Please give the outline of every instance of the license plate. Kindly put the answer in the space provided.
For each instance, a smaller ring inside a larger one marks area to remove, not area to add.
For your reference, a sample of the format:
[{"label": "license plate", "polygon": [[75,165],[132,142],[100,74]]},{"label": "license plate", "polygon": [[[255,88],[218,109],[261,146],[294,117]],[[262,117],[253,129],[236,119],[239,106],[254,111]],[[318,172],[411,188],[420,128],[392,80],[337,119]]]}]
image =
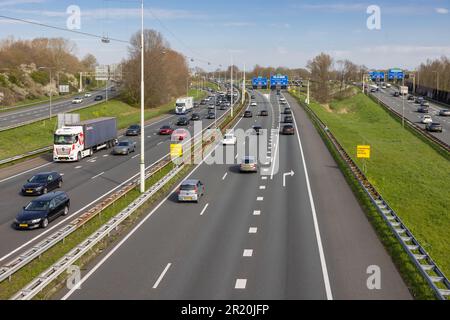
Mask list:
[{"label": "license plate", "polygon": [[192,201],[193,198],[191,197],[184,197],[184,200],[191,201]]},{"label": "license plate", "polygon": [[19,224],[19,227],[28,227],[28,224]]},{"label": "license plate", "polygon": [[26,193],[32,193],[34,191],[30,190],[26,190]]}]

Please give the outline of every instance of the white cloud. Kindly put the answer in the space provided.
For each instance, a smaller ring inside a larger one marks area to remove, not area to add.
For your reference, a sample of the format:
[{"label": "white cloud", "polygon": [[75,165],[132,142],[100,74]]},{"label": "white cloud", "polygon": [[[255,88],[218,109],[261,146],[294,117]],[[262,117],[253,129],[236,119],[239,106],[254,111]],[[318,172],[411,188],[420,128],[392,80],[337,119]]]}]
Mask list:
[{"label": "white cloud", "polygon": [[438,14],[448,14],[449,12],[450,11],[446,8],[437,8],[435,9]]},{"label": "white cloud", "polygon": [[45,0],[10,0],[6,1],[1,1],[0,3],[0,7],[13,6],[24,4],[32,4],[43,3],[47,1]]},{"label": "white cloud", "polygon": [[289,53],[288,49],[286,47],[282,46],[277,46],[276,50],[278,54],[283,55],[285,55]]},{"label": "white cloud", "polygon": [[248,27],[255,26],[255,24],[250,22],[227,22],[223,24],[223,26],[228,27]]},{"label": "white cloud", "polygon": [[[83,18],[102,19],[118,19],[137,18],[141,16],[141,10],[137,8],[118,8],[96,9],[83,10],[81,7],[81,14]],[[202,14],[185,10],[171,10],[156,8],[151,8],[149,9],[144,9],[144,17],[147,19],[154,19],[155,17],[162,20],[185,19],[199,19],[207,17]],[[66,11],[35,10],[19,9],[9,9],[6,11],[22,14],[36,15],[50,17],[67,17]]]}]

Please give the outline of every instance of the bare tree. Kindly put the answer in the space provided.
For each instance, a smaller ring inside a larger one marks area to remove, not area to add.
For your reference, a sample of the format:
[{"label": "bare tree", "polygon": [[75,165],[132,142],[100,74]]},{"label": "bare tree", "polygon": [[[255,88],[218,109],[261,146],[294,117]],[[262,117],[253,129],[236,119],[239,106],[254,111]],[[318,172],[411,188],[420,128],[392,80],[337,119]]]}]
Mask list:
[{"label": "bare tree", "polygon": [[313,88],[312,92],[314,97],[320,102],[324,103],[329,101],[330,94],[329,93],[329,82],[333,64],[333,60],[331,56],[322,52],[321,54],[317,56],[308,62],[307,67],[311,73],[311,75],[313,82]]}]

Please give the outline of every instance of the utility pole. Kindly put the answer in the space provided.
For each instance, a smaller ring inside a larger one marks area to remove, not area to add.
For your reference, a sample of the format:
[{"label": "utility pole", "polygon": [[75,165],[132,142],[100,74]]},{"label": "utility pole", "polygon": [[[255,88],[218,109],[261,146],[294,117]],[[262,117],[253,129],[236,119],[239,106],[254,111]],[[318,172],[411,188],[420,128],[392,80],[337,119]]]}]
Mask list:
[{"label": "utility pole", "polygon": [[144,22],[144,0],[141,0],[141,122],[141,144],[140,167],[140,192],[143,193],[145,192],[145,144],[144,121],[144,73]]},{"label": "utility pole", "polygon": [[82,72],[80,72],[80,87],[79,92],[81,93],[83,89],[82,80]]},{"label": "utility pole", "polygon": [[[405,115],[404,117],[405,105],[405,96],[402,91],[401,93],[402,97],[402,125],[404,129],[404,121]],[[402,87],[404,87],[404,76],[402,79]]]},{"label": "utility pole", "polygon": [[53,87],[52,72],[52,68],[54,67],[40,67],[37,69],[47,69],[49,70],[50,84],[49,102],[49,120],[51,119],[52,115],[52,91]]},{"label": "utility pole", "polygon": [[306,102],[309,106],[310,102],[310,81],[308,78],[307,85],[307,97]]},{"label": "utility pole", "polygon": [[233,100],[234,100],[233,91],[233,57],[231,54],[231,75],[230,79],[231,87],[231,117],[235,116],[234,115]]},{"label": "utility pole", "polygon": [[241,98],[242,104],[244,104],[246,89],[246,85],[245,87],[246,81],[246,65],[244,64],[243,76],[242,91],[242,100]]}]

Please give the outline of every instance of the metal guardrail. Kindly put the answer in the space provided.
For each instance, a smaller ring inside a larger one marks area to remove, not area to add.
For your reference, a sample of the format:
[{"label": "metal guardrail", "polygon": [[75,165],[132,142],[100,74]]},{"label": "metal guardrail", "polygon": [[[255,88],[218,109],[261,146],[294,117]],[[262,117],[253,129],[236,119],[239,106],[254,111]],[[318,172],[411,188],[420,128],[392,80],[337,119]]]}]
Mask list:
[{"label": "metal guardrail", "polygon": [[72,265],[87,252],[97,244],[104,238],[110,235],[119,225],[139,208],[177,174],[184,166],[184,164],[173,169],[170,173],[166,175],[154,185],[149,190],[142,194],[134,201],[91,235],[85,240],[60,259],[37,277],[30,283],[11,298],[11,300],[30,300],[44,288]]},{"label": "metal guardrail", "polygon": [[50,146],[42,148],[32,151],[30,151],[20,155],[17,155],[13,157],[1,160],[0,161],[0,165],[2,165],[8,163],[25,158],[38,154],[48,151],[52,150],[53,148],[53,146]]},{"label": "metal guardrail", "polygon": [[[11,277],[16,272],[29,263],[41,255],[56,244],[62,241],[68,236],[112,204],[115,201],[123,196],[132,189],[139,183],[139,178],[137,178],[127,184],[107,198],[69,223],[34,246],[9,262],[0,268],[0,282]],[[169,163],[169,159],[162,159],[149,169],[146,174],[146,178],[147,178],[161,169]]]},{"label": "metal guardrail", "polygon": [[[37,277],[30,283],[11,298],[11,300],[30,300],[44,288],[53,281],[100,241],[111,233],[115,229],[127,218],[143,204],[177,174],[183,168],[184,163],[175,168],[147,191],[104,225],[100,228],[84,241],[59,260],[53,265]],[[194,144],[193,146],[194,152],[202,152],[204,148],[210,148],[212,140],[208,140],[205,146],[203,139],[200,142],[200,149],[196,149]],[[224,113],[219,119],[223,118],[228,113]],[[206,130],[211,127],[208,127],[201,132]],[[237,100],[235,104],[239,104]],[[236,112],[236,117],[239,115]]]},{"label": "metal guardrail", "polygon": [[412,233],[369,181],[362,171],[344,149],[328,128],[309,106],[303,103],[299,100],[301,104],[318,124],[338,152],[341,157],[347,164],[355,177],[389,227],[420,272],[424,277],[439,299],[446,300],[446,297],[450,297],[450,282],[429,255]]},{"label": "metal guardrail", "polygon": [[[450,145],[449,145],[422,128],[405,117],[404,120],[408,127],[412,129],[417,133],[437,144],[439,147],[447,151],[448,152],[450,152]],[[402,118],[402,114],[401,114],[376,97],[371,94],[369,94],[369,96],[374,102],[378,103],[399,119],[401,120]]]},{"label": "metal guardrail", "polygon": [[[28,250],[13,259],[1,267],[0,268],[0,282],[11,278],[12,275],[19,270],[44,253],[58,243],[64,240],[69,235],[105,209],[136,186],[139,182],[138,177],[117,191],[106,199],[101,202],[69,223]],[[159,160],[150,168],[146,174],[146,179],[161,169],[166,165],[170,163],[170,154],[167,154]],[[220,116],[217,120],[226,119],[226,115],[231,111],[229,110]],[[211,128],[215,124],[212,123],[202,130],[200,134]],[[190,140],[185,142],[195,141],[196,136],[190,138]],[[234,105],[238,104],[239,100],[237,100]]]}]

